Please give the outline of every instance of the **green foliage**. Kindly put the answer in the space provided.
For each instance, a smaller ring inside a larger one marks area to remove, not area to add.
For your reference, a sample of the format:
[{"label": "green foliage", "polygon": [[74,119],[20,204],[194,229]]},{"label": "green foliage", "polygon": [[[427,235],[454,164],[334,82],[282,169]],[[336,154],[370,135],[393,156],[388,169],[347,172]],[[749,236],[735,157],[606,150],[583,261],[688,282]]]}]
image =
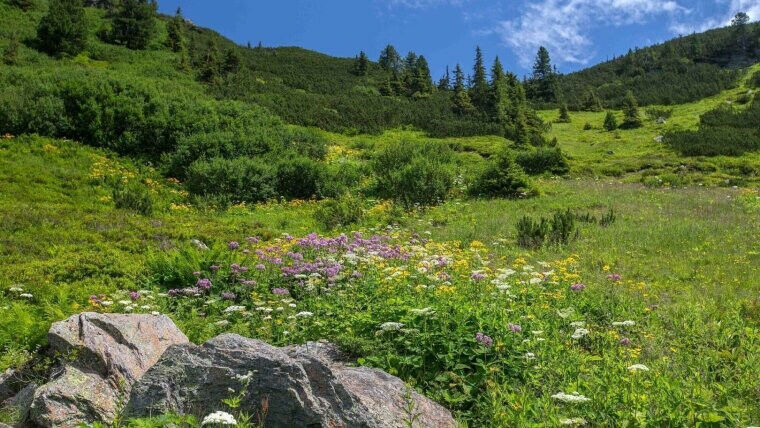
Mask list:
[{"label": "green foliage", "polygon": [[603,125],[604,129],[610,132],[614,131],[618,128],[618,124],[616,116],[614,112],[610,111],[608,111],[605,117]]},{"label": "green foliage", "polygon": [[132,210],[145,216],[149,216],[153,213],[154,205],[153,198],[146,186],[141,183],[132,182],[128,183],[123,183],[119,182],[114,188],[112,194],[112,198],[115,204],[116,208]]},{"label": "green foliage", "polygon": [[593,129],[593,125],[589,122],[586,122],[583,127],[584,132],[585,131],[588,131]]},{"label": "green foliage", "polygon": [[547,173],[554,175],[561,175],[566,174],[569,170],[569,166],[565,156],[559,147],[538,147],[538,148],[519,151],[516,157],[516,163],[521,166],[526,173],[533,175],[537,175]]},{"label": "green foliage", "polygon": [[325,171],[323,164],[308,158],[302,157],[280,159],[276,166],[276,181],[278,194],[287,198],[296,199],[310,199],[321,195],[321,191],[326,180]]},{"label": "green foliage", "polygon": [[54,55],[64,54],[74,56],[85,50],[87,35],[87,23],[82,0],[50,0],[48,12],[41,20],[37,29],[37,42],[41,50]]},{"label": "green foliage", "polygon": [[760,88],[760,69],[759,71],[755,71],[750,78],[748,82],[748,86],[751,88]]},{"label": "green foliage", "polygon": [[557,120],[558,123],[571,123],[571,118],[569,112],[569,110],[567,104],[563,102],[560,106],[559,116]]},{"label": "green foliage", "polygon": [[114,43],[123,45],[131,49],[145,49],[148,45],[155,31],[157,3],[147,0],[121,0],[117,10],[113,19],[113,26],[110,35],[110,40]]},{"label": "green foliage", "polygon": [[528,249],[536,249],[541,247],[546,243],[560,245],[566,245],[577,236],[577,232],[575,223],[576,215],[569,210],[564,211],[555,211],[552,217],[548,219],[543,217],[535,220],[527,216],[522,217],[518,222],[516,226],[517,232],[517,242],[520,247]]},{"label": "green foliage", "polygon": [[369,60],[367,56],[364,51],[361,51],[359,55],[356,57],[354,65],[354,73],[358,76],[366,76],[368,71],[369,65]]},{"label": "green foliage", "polygon": [[14,35],[9,38],[8,45],[4,50],[2,56],[2,62],[7,65],[17,65],[19,62],[19,45],[18,38]]},{"label": "green foliage", "polygon": [[187,48],[187,40],[185,20],[184,19],[179,8],[178,8],[175,15],[167,24],[167,45],[172,51],[177,53],[185,51]]},{"label": "green foliage", "polygon": [[490,160],[485,168],[477,178],[470,190],[471,194],[477,196],[483,196],[507,198],[520,198],[533,196],[536,192],[529,178],[520,165],[516,162],[513,154],[509,152],[503,152],[496,156],[496,159]]},{"label": "green foliage", "polygon": [[320,203],[314,214],[315,219],[324,229],[331,230],[340,227],[350,226],[361,221],[364,215],[364,211],[362,199],[347,193],[335,199],[328,199]]},{"label": "green foliage", "polygon": [[242,202],[255,202],[267,200],[277,195],[276,182],[276,171],[268,162],[258,159],[245,157],[229,158],[213,158],[209,160],[201,159],[194,162],[188,167],[186,185],[189,190],[198,195],[212,198],[223,204],[232,204]]},{"label": "green foliage", "polygon": [[417,205],[433,205],[444,201],[453,185],[452,158],[452,150],[445,144],[424,144],[416,141],[396,143],[391,144],[378,153],[373,159],[372,166],[377,182],[375,191],[379,196],[395,200],[401,203],[405,208],[410,209]]},{"label": "green foliage", "polygon": [[653,120],[666,119],[670,119],[673,114],[673,108],[668,108],[655,106],[651,106],[646,108],[645,112],[649,119]]},{"label": "green foliage", "polygon": [[628,91],[625,98],[622,106],[624,118],[620,127],[624,129],[631,129],[641,127],[642,123],[638,107],[638,103],[632,91]]}]

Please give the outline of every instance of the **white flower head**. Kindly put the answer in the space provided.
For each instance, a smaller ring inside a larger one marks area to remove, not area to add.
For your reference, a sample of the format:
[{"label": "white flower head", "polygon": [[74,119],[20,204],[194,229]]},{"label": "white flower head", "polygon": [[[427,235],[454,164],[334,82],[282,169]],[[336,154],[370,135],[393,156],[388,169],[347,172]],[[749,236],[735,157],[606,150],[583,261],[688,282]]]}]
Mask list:
[{"label": "white flower head", "polygon": [[572,327],[579,328],[584,326],[585,324],[585,322],[581,321],[574,321],[576,322],[571,322],[570,325]]},{"label": "white flower head", "polygon": [[576,426],[581,426],[586,424],[587,422],[585,419],[578,417],[574,418],[569,418],[561,419],[560,422],[561,425]]},{"label": "white flower head", "polygon": [[627,321],[617,322],[613,322],[612,325],[618,327],[622,327],[620,326],[626,327],[635,326],[635,321],[631,320],[625,320]]},{"label": "white flower head", "polygon": [[588,329],[582,328],[577,328],[574,332],[571,337],[574,339],[579,339],[583,337],[588,335],[590,331]]},{"label": "white flower head", "polygon": [[237,422],[233,415],[222,411],[217,411],[206,416],[203,420],[201,426],[209,425],[237,425]]},{"label": "white flower head", "polygon": [[645,365],[641,364],[635,364],[628,367],[628,370],[633,372],[642,371],[647,371],[651,370]]},{"label": "white flower head", "polygon": [[404,325],[403,323],[395,322],[387,322],[380,325],[380,329],[383,331],[397,331],[401,329]]},{"label": "white flower head", "polygon": [[303,311],[298,313],[294,316],[301,318],[312,317],[314,313],[306,311]]},{"label": "white flower head", "polygon": [[223,312],[226,313],[240,312],[245,310],[245,306],[234,305],[226,308],[225,309]]},{"label": "white flower head", "polygon": [[567,403],[584,403],[590,401],[590,399],[582,395],[577,392],[573,392],[572,394],[567,394],[563,392],[558,393],[551,396],[554,399]]},{"label": "white flower head", "polygon": [[24,293],[20,294],[20,297],[28,299],[32,299],[33,297],[33,295],[29,293]]}]

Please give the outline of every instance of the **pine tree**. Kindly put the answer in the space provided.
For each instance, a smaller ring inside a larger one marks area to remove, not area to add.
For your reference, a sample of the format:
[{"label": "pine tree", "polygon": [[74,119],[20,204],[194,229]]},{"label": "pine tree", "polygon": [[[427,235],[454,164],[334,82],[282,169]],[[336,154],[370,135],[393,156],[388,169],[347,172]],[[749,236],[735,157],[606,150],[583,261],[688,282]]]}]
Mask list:
[{"label": "pine tree", "polygon": [[420,55],[417,59],[415,65],[413,82],[410,88],[412,94],[430,94],[433,90],[433,84],[429,66],[424,56]]},{"label": "pine tree", "polygon": [[543,80],[549,78],[552,74],[552,69],[550,57],[548,50],[544,47],[540,46],[536,56],[536,59],[534,63],[533,70],[532,79],[537,80]]},{"label": "pine tree", "polygon": [[233,48],[229,48],[226,52],[224,62],[222,68],[223,72],[229,74],[233,74],[239,71],[242,60],[237,50]]},{"label": "pine tree", "polygon": [[604,123],[603,125],[606,130],[611,132],[615,130],[619,127],[618,126],[617,120],[615,115],[612,111],[608,111],[605,117]]},{"label": "pine tree", "polygon": [[449,68],[447,65],[445,73],[439,81],[437,85],[438,89],[443,91],[450,90],[451,88],[451,82]]},{"label": "pine tree", "polygon": [[167,41],[167,45],[172,51],[176,53],[180,52],[186,48],[185,23],[180,8],[177,8],[175,15],[167,24],[167,32],[168,36]]},{"label": "pine tree", "polygon": [[530,135],[526,117],[523,106],[518,109],[515,121],[513,140],[517,146],[525,146],[529,145],[530,141]]},{"label": "pine tree", "polygon": [[585,111],[598,112],[603,111],[602,103],[594,89],[590,89],[588,93],[583,107]]},{"label": "pine tree", "polygon": [[358,76],[366,76],[368,71],[369,61],[367,55],[362,50],[359,55],[356,57],[354,65],[354,73]]},{"label": "pine tree", "polygon": [[83,51],[86,45],[87,31],[85,11],[82,0],[50,0],[48,12],[41,20],[37,30],[37,39],[42,50],[51,54],[64,54],[74,56]]},{"label": "pine tree", "polygon": [[17,65],[19,62],[18,54],[19,46],[18,38],[14,33],[9,37],[8,45],[4,51],[2,57],[2,62],[7,65]]},{"label": "pine tree", "polygon": [[504,68],[503,67],[498,56],[497,55],[491,69],[491,78],[492,86],[496,82],[501,81],[505,76]]},{"label": "pine tree", "polygon": [[476,47],[475,61],[473,71],[472,81],[469,95],[474,105],[480,109],[484,110],[488,108],[489,89],[487,80],[482,51],[480,47]]},{"label": "pine tree", "polygon": [[453,100],[454,108],[454,112],[458,114],[463,115],[471,112],[474,108],[466,89],[465,84],[465,79],[464,74],[459,64],[457,64],[454,71],[455,79]]},{"label": "pine tree", "polygon": [[379,65],[386,71],[390,71],[401,72],[402,66],[402,60],[400,55],[393,45],[388,44],[382,51],[378,60]]},{"label": "pine tree", "polygon": [[214,84],[219,82],[220,76],[220,66],[219,51],[215,43],[210,42],[204,54],[201,65],[199,78],[205,82]]},{"label": "pine tree", "polygon": [[561,102],[560,106],[559,115],[557,122],[560,123],[571,123],[571,120],[567,103],[565,102]]},{"label": "pine tree", "polygon": [[531,94],[531,98],[546,102],[552,102],[556,100],[557,86],[556,79],[556,75],[552,66],[548,50],[542,46],[538,50],[536,57],[531,78],[529,83],[529,87]]},{"label": "pine tree", "polygon": [[643,125],[640,116],[638,108],[638,103],[632,91],[628,90],[623,102],[623,106],[622,107],[624,115],[624,119],[621,127],[629,129],[632,128],[637,128]]},{"label": "pine tree", "polygon": [[392,78],[390,82],[393,94],[398,96],[406,94],[406,88],[404,83],[401,77],[398,73],[394,71],[392,75]]},{"label": "pine tree", "polygon": [[113,27],[111,35],[111,39],[115,43],[124,45],[131,49],[145,49],[150,41],[155,28],[157,4],[153,1],[143,0],[122,0],[121,4],[113,21]]},{"label": "pine tree", "polygon": [[388,78],[379,89],[380,94],[384,96],[390,96],[394,95],[394,91],[392,85],[391,78]]}]

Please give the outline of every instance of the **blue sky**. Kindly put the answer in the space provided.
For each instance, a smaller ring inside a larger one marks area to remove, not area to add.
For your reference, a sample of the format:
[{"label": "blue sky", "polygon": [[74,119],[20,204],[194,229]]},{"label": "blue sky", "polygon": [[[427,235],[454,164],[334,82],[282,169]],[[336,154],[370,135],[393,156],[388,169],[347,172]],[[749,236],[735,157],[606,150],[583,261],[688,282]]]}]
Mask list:
[{"label": "blue sky", "polygon": [[362,49],[374,60],[386,44],[391,43],[403,54],[410,50],[426,56],[436,79],[447,66],[460,63],[468,70],[471,66],[475,45],[481,45],[489,62],[497,54],[508,69],[520,75],[527,73],[538,45],[546,46],[560,71],[569,72],[626,52],[629,47],[643,46],[669,39],[675,36],[725,25],[737,11],[747,11],[753,20],[760,19],[760,0],[394,0],[158,0],[161,12],[171,14],[180,5],[185,16],[197,24],[217,31],[241,44],[262,42],[266,46],[299,46],[336,56],[352,57]]}]

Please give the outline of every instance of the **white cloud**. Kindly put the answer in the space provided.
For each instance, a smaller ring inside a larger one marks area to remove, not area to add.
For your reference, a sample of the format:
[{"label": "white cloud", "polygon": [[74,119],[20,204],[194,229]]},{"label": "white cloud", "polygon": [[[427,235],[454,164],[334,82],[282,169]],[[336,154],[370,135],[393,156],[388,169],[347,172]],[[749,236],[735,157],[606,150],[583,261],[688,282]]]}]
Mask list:
[{"label": "white cloud", "polygon": [[385,0],[390,7],[395,7],[397,6],[410,8],[415,9],[425,9],[433,6],[448,5],[454,6],[458,6],[462,4],[468,0]]},{"label": "white cloud", "polygon": [[680,34],[684,35],[696,32],[702,32],[714,28],[729,25],[734,16],[739,12],[743,12],[747,13],[752,21],[760,20],[760,0],[716,0],[716,4],[722,4],[725,12],[719,16],[710,18],[696,22],[676,22],[671,25],[670,29],[675,34]]},{"label": "white cloud", "polygon": [[538,47],[543,46],[550,50],[554,59],[559,63],[588,64],[594,55],[590,31],[593,26],[619,26],[645,22],[654,17],[662,15],[686,15],[690,11],[673,0],[541,0],[528,3],[518,18],[499,22],[494,31],[499,35],[503,42],[514,50],[523,66],[529,66]]}]

